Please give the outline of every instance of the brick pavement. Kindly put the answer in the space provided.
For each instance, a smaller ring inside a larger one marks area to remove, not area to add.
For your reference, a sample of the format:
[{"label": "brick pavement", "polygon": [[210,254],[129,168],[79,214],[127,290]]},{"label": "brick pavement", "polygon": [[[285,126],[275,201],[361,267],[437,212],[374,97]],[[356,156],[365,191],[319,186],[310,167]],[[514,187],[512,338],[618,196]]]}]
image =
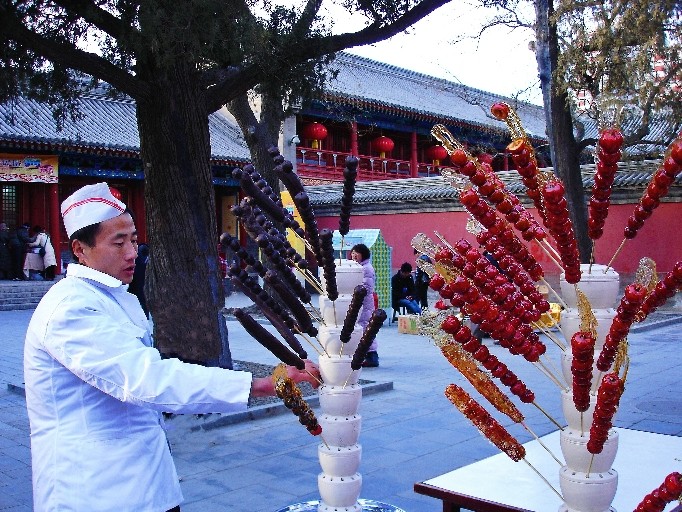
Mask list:
[{"label": "brick pavement", "polygon": [[[468,464],[497,452],[442,395],[446,384],[463,382],[427,338],[398,333],[396,324],[381,329],[379,338],[380,368],[364,369],[362,378],[393,383],[392,390],[363,397],[361,405],[363,459],[360,470],[363,476],[362,497],[393,504],[409,512],[439,511],[439,502],[413,493],[412,484]],[[317,443],[289,413],[217,427],[217,416],[177,417],[168,422],[169,436],[185,496],[182,512],[217,511],[272,512],[289,504],[319,499],[316,481],[318,472]],[[682,361],[679,340],[679,316],[677,310],[657,317],[659,324],[640,326],[630,337],[632,361],[627,386],[616,420],[616,426],[682,436],[682,399],[680,395],[679,368]],[[6,383],[21,386],[21,356],[24,332],[32,311],[0,312],[3,346],[0,367],[0,510],[31,511],[30,459],[27,421],[23,397],[6,390]],[[558,388],[527,363],[505,357],[501,348],[485,340],[491,351],[509,365],[536,394],[538,402],[555,418],[561,418]],[[228,323],[234,359],[274,363],[272,356],[240,330],[238,323]],[[540,436],[555,429],[554,425],[533,406],[522,409],[528,425]],[[530,440],[530,434],[506,421],[505,426],[523,442]],[[558,366],[559,350],[548,342],[550,357]],[[662,469],[665,473],[682,468]]]}]

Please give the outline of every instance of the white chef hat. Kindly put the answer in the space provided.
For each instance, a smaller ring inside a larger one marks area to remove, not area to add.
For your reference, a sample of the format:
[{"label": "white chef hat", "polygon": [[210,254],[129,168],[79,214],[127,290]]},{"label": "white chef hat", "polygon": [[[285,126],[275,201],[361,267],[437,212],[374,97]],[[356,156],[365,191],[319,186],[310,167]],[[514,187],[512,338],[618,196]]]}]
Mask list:
[{"label": "white chef hat", "polygon": [[121,215],[126,209],[126,205],[115,197],[106,182],[91,185],[87,185],[79,189],[61,203],[61,212],[68,237],[70,238],[73,233],[84,227],[102,222]]}]

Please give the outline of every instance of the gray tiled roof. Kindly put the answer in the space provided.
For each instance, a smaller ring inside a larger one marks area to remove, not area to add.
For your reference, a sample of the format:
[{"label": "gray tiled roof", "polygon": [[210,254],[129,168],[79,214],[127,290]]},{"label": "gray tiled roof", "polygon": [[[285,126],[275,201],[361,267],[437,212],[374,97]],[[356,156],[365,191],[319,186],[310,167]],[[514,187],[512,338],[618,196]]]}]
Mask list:
[{"label": "gray tiled roof", "polygon": [[[430,177],[428,178],[387,180],[372,182],[358,182],[355,188],[354,203],[359,205],[363,204],[392,203],[422,203],[424,209],[428,209],[428,201],[436,202],[449,199],[458,200],[458,192],[443,177]],[[613,189],[640,189],[646,186],[661,161],[645,161],[621,163],[613,184]],[[326,185],[307,186],[306,190],[312,205],[320,207],[340,205],[343,188],[343,183]],[[508,190],[525,200],[525,188],[517,171],[504,171],[496,174],[505,184]],[[583,184],[587,192],[591,190],[594,179],[594,165],[582,166]],[[677,185],[682,184],[682,173],[676,180]]]},{"label": "gray tiled roof", "polygon": [[[50,106],[36,101],[22,98],[14,105],[0,103],[0,139],[22,143],[39,142],[109,150],[119,152],[139,153],[139,137],[136,118],[135,105],[132,100],[109,98],[101,94],[92,93],[85,96],[78,102],[82,118],[74,121],[67,119],[61,131],[57,131]],[[212,158],[238,161],[248,161],[250,156],[240,130],[222,113],[218,112],[210,115],[209,124],[211,143]]]},{"label": "gray tiled roof", "polygon": [[341,52],[329,67],[338,70],[338,76],[328,84],[328,91],[332,94],[350,101],[357,100],[399,109],[403,112],[432,117],[453,122],[461,121],[495,130],[507,131],[506,125],[492,117],[489,113],[490,106],[497,101],[505,101],[514,107],[522,121],[526,131],[530,136],[546,139],[543,107],[486,92],[459,84],[365,58]]},{"label": "gray tiled roof", "polygon": [[[652,120],[650,123],[650,133],[644,138],[648,141],[672,141],[675,137],[682,127],[680,120],[676,120],[671,112],[665,111],[652,114]],[[665,153],[666,145],[657,144],[653,144],[649,142],[635,145],[626,148],[625,153],[632,156],[641,155],[652,155]],[[627,116],[625,120],[621,125],[620,128],[625,137],[635,132],[639,127],[641,123],[641,114]],[[584,139],[597,138],[599,132],[597,124],[592,120],[585,120],[585,128]]]}]

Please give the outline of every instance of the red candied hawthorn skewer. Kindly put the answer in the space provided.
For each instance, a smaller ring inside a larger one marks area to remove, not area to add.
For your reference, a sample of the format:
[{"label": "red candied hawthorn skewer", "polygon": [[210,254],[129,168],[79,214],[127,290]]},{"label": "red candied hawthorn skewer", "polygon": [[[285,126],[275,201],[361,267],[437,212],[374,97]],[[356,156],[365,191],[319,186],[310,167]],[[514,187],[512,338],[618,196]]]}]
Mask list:
[{"label": "red candied hawthorn skewer", "polygon": [[651,292],[646,298],[642,304],[640,309],[635,316],[635,321],[640,322],[644,320],[647,316],[660,307],[669,299],[673,297],[682,287],[682,260],[676,263],[671,271],[667,273],[663,280],[659,281]]},{"label": "red candied hawthorn skewer", "polygon": [[682,475],[678,472],[673,472],[666,477],[661,485],[650,493],[639,503],[634,512],[663,512],[667,504],[682,499]]},{"label": "red candied hawthorn skewer", "polygon": [[534,331],[527,323],[523,323],[519,318],[497,306],[490,298],[484,296],[470,280],[461,275],[455,277],[451,282],[443,285],[438,291],[443,298],[450,299],[454,306],[463,308],[472,321],[480,325],[483,330],[489,333],[492,338],[500,342],[501,346],[509,350],[512,355],[521,354],[527,360],[534,363],[538,362],[540,357],[547,349]]},{"label": "red candied hawthorn skewer", "polygon": [[545,202],[545,208],[549,230],[556,242],[561,261],[565,271],[566,283],[577,284],[581,280],[580,259],[572,223],[569,217],[564,187],[562,182],[555,179],[547,182],[543,188],[543,195]]},{"label": "red candied hawthorn skewer", "polygon": [[610,369],[614,361],[620,344],[628,335],[630,327],[635,320],[636,316],[647,296],[647,288],[638,283],[633,283],[626,287],[608,333],[596,365],[598,370],[605,372]]},{"label": "red candied hawthorn skewer", "polygon": [[497,236],[498,241],[531,276],[536,281],[542,279],[544,275],[542,268],[535,259],[516,236],[508,223],[499,218],[495,212],[479,195],[475,190],[470,188],[460,192],[460,201],[470,214],[484,226],[492,236]]},{"label": "red candied hawthorn skewer", "polygon": [[597,393],[597,399],[593,416],[593,421],[590,430],[590,434],[586,449],[593,455],[601,453],[608,437],[608,433],[612,425],[613,418],[618,407],[624,388],[624,383],[616,373],[609,373],[604,376]]},{"label": "red candied hawthorn skewer", "polygon": [[[507,122],[515,138],[506,148],[510,154],[518,172],[521,176],[523,182],[526,187],[528,196],[533,202],[538,212],[544,220],[544,210],[538,177],[539,171],[534,150],[524,133],[520,124],[516,126],[510,121],[511,107],[507,104],[503,102],[496,102],[491,107],[490,112],[496,119]],[[518,117],[514,115],[511,117]]]},{"label": "red candied hawthorn skewer", "polygon": [[590,401],[590,392],[592,384],[592,369],[594,361],[594,357],[595,339],[591,332],[584,331],[578,331],[571,337],[571,347],[572,355],[571,370],[573,378],[573,401],[577,411],[584,412],[589,409]]},{"label": "red candied hawthorn skewer", "polygon": [[638,204],[629,218],[624,229],[624,239],[614,253],[607,266],[607,271],[622,249],[627,240],[635,238],[639,230],[643,227],[644,223],[652,214],[655,209],[659,206],[661,198],[667,195],[670,186],[682,169],[682,133],[671,144],[665,152],[663,160],[658,169],[654,174]]},{"label": "red candied hawthorn skewer", "polygon": [[451,335],[455,341],[459,343],[465,351],[471,353],[474,359],[478,361],[506,386],[509,387],[512,394],[518,396],[523,403],[533,403],[535,399],[534,393],[503,363],[500,362],[497,357],[489,353],[487,347],[480,342],[472,333],[470,329],[462,324],[460,320],[454,315],[449,315],[443,321],[440,326],[443,331]]},{"label": "red candied hawthorn skewer", "polygon": [[[506,280],[516,285],[519,289],[531,302],[537,311],[544,313],[550,310],[550,304],[536,288],[533,277],[525,270],[524,266],[520,264],[510,255],[508,246],[503,246],[499,241],[501,237],[492,236],[488,231],[482,231],[476,235],[477,241],[490,253],[494,256],[496,260],[504,272]],[[516,256],[523,257],[524,252],[530,254],[521,243],[517,241],[521,247],[515,251]],[[508,244],[514,247],[516,244]]]},{"label": "red candied hawthorn skewer", "polygon": [[[478,250],[465,240],[461,239],[455,245],[455,249],[464,260],[464,264],[459,263],[461,259],[453,256],[453,262],[466,276],[470,278],[479,289],[492,298],[498,305],[503,306],[504,302],[512,300],[512,307],[504,309],[512,313],[525,323],[536,322],[544,312],[549,309],[549,303],[544,311],[538,309],[527,299],[520,293],[510,287],[505,287],[507,280],[505,276],[481,254]],[[535,292],[535,287],[531,284],[531,288]],[[526,288],[527,293],[532,291]]]},{"label": "red candied hawthorn skewer", "polygon": [[506,189],[503,182],[495,175],[490,165],[486,163],[480,163],[470,158],[464,150],[458,149],[451,154],[451,162],[462,162],[462,154],[467,159],[466,163],[459,168],[459,172],[468,177],[472,183],[476,185],[480,194],[486,197],[491,204],[495,205],[495,209],[505,216],[506,220],[514,225],[524,240],[529,241],[534,239],[539,242],[546,237],[546,233],[520,202],[517,197]]},{"label": "red candied hawthorn skewer", "polygon": [[613,182],[618,168],[617,163],[620,159],[623,140],[622,133],[616,128],[606,128],[600,132],[596,157],[596,172],[590,200],[588,206],[588,237],[594,241],[601,238],[610,203],[610,198]]}]

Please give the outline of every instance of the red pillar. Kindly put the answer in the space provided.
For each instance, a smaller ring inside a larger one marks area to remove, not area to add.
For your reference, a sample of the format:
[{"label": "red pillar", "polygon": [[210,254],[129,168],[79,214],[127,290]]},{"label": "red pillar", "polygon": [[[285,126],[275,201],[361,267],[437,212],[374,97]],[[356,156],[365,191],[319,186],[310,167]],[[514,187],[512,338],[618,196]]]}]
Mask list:
[{"label": "red pillar", "polygon": [[353,121],[351,125],[350,153],[354,156],[359,156],[358,141],[358,133],[357,122]]},{"label": "red pillar", "polygon": [[141,242],[148,243],[147,237],[146,224],[144,201],[144,181],[136,182],[135,181],[132,187],[133,197],[133,206],[132,210],[136,220],[136,227],[138,234],[138,238]]},{"label": "red pillar", "polygon": [[54,183],[49,185],[48,190],[49,232],[52,244],[55,251],[57,266],[54,274],[61,274],[62,269],[61,256],[61,233],[60,216],[61,218],[58,191],[58,184]]},{"label": "red pillar", "polygon": [[413,131],[411,134],[411,144],[410,167],[410,177],[414,178],[418,177],[418,165],[417,132]]}]

